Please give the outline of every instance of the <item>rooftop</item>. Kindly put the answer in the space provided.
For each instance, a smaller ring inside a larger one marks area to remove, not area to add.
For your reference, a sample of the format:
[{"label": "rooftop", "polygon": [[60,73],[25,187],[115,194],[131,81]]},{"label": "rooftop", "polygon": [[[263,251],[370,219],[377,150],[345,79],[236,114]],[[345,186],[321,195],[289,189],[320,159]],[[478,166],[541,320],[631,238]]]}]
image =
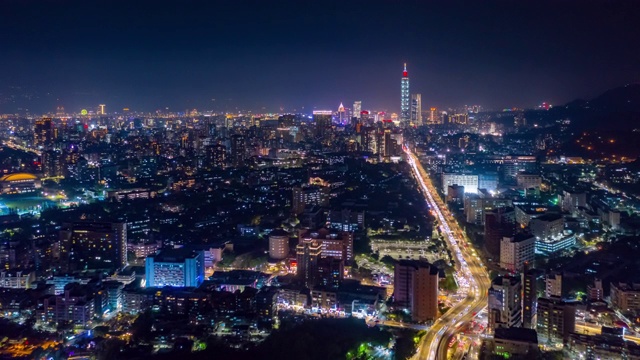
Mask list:
[{"label": "rooftop", "polygon": [[12,174],[8,174],[1,177],[0,176],[0,181],[15,181],[32,180],[36,180],[37,176],[27,173],[16,173]]},{"label": "rooftop", "polygon": [[415,268],[415,269],[428,267],[430,269],[430,273],[431,275],[435,275],[439,273],[439,269],[428,262],[424,260],[400,260],[397,264],[402,266],[411,267]]},{"label": "rooftop", "polygon": [[148,256],[154,259],[155,262],[183,262],[187,259],[194,258],[198,256],[201,252],[201,251],[192,250],[184,248],[177,249],[164,249],[157,254]]},{"label": "rooftop", "polygon": [[513,238],[512,242],[515,243],[525,241],[533,238],[535,237],[531,234],[525,233],[517,233],[519,234],[515,234],[512,238]]},{"label": "rooftop", "polygon": [[539,217],[531,221],[543,221],[547,222],[556,221],[560,219],[562,219],[562,215],[558,214],[546,214]]},{"label": "rooftop", "polygon": [[499,339],[516,341],[527,342],[533,344],[538,344],[537,333],[534,329],[520,328],[514,328],[495,328],[494,338]]}]

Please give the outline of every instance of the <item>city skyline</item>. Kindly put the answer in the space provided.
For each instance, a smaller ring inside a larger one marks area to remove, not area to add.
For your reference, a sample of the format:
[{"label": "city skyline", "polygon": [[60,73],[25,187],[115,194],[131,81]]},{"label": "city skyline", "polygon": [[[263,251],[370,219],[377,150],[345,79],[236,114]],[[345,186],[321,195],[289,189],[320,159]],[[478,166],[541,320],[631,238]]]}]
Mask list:
[{"label": "city skyline", "polygon": [[0,112],[7,114],[21,107],[37,112],[52,111],[59,104],[70,110],[96,104],[142,111],[197,109],[220,111],[250,110],[256,112],[309,111],[361,100],[363,104],[396,113],[400,111],[395,88],[398,66],[406,61],[411,69],[413,92],[422,94],[424,107],[435,106],[442,108],[481,103],[485,108],[523,107],[530,108],[544,101],[560,105],[578,98],[589,98],[611,88],[638,81],[637,55],[629,45],[639,33],[632,20],[639,10],[629,2],[593,2],[591,7],[581,7],[575,1],[516,4],[457,2],[436,5],[409,1],[398,7],[383,2],[302,4],[288,1],[268,5],[248,1],[243,7],[222,3],[193,3],[185,4],[140,2],[116,5],[100,2],[89,5],[73,1],[38,4],[28,2],[2,2],[2,31],[12,35],[0,38],[5,54],[0,61],[1,94]]},{"label": "city skyline", "polygon": [[76,360],[249,359],[487,360],[500,359],[640,359],[640,137],[640,53],[637,49],[639,1],[487,1],[361,0],[341,1],[152,1],[0,0],[0,340],[0,359]]}]

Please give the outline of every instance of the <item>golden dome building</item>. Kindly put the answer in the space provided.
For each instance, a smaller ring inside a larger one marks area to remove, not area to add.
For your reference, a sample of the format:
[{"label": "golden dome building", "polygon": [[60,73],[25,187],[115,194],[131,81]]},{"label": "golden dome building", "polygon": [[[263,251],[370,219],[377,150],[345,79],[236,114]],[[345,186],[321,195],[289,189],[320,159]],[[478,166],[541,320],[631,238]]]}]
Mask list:
[{"label": "golden dome building", "polygon": [[41,183],[38,177],[32,174],[28,173],[15,173],[9,174],[0,177],[0,194],[17,194],[34,192],[41,187]]}]

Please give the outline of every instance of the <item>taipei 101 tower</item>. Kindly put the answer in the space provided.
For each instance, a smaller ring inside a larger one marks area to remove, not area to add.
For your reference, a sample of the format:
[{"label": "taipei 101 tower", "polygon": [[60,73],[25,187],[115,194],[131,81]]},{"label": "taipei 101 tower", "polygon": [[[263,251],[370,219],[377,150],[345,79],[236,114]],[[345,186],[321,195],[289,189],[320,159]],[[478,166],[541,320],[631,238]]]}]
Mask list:
[{"label": "taipei 101 tower", "polygon": [[401,81],[401,104],[400,122],[403,126],[410,122],[410,100],[409,79],[406,64],[405,62],[404,67],[403,75]]}]

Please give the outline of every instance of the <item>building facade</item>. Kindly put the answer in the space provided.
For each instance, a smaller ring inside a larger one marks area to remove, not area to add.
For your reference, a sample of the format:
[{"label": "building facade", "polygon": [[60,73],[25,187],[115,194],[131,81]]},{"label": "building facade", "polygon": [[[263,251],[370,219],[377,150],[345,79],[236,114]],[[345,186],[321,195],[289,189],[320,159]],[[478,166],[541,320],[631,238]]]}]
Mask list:
[{"label": "building facade", "polygon": [[282,260],[287,258],[289,254],[290,250],[289,245],[289,234],[285,231],[281,229],[277,229],[272,231],[269,235],[269,258],[276,260]]},{"label": "building facade", "polygon": [[163,287],[167,286],[176,287],[197,287],[204,281],[204,252],[184,249],[165,249],[157,254],[147,257],[145,263],[146,287]]},{"label": "building facade", "polygon": [[535,237],[529,234],[517,234],[510,237],[503,237],[503,238],[500,244],[500,267],[513,272],[519,272],[523,270],[526,264],[532,264],[535,256]]},{"label": "building facade", "polygon": [[410,120],[410,93],[409,80],[407,68],[405,62],[404,66],[403,75],[401,79],[401,101],[400,122],[403,124],[408,124]]},{"label": "building facade", "polygon": [[66,271],[100,269],[121,269],[127,265],[127,223],[81,221],[80,222],[68,223],[63,224],[59,234],[60,246],[61,268]]},{"label": "building facade", "polygon": [[394,302],[401,306],[407,307],[411,311],[412,319],[419,322],[429,321],[437,318],[438,314],[438,269],[434,266],[424,261],[408,260],[402,260],[395,264],[394,273]]},{"label": "building facade", "polygon": [[576,308],[574,304],[565,302],[559,299],[539,298],[538,301],[537,327],[536,329],[541,339],[545,340],[550,343],[561,343],[569,337],[569,335],[575,331],[575,320]]},{"label": "building facade", "polygon": [[489,331],[493,331],[498,328],[503,328],[520,327],[522,324],[522,303],[521,299],[522,287],[520,277],[512,276],[502,276],[493,280],[491,286],[488,291],[489,296],[488,303],[488,327]]},{"label": "building facade", "polygon": [[423,125],[422,114],[422,109],[421,94],[412,94],[411,97],[411,123],[415,126],[419,126]]},{"label": "building facade", "polygon": [[448,194],[448,187],[452,185],[459,185],[464,187],[465,193],[470,193],[475,194],[478,192],[479,180],[478,175],[470,174],[465,174],[443,173],[442,176],[442,191],[444,192],[444,196]]}]

